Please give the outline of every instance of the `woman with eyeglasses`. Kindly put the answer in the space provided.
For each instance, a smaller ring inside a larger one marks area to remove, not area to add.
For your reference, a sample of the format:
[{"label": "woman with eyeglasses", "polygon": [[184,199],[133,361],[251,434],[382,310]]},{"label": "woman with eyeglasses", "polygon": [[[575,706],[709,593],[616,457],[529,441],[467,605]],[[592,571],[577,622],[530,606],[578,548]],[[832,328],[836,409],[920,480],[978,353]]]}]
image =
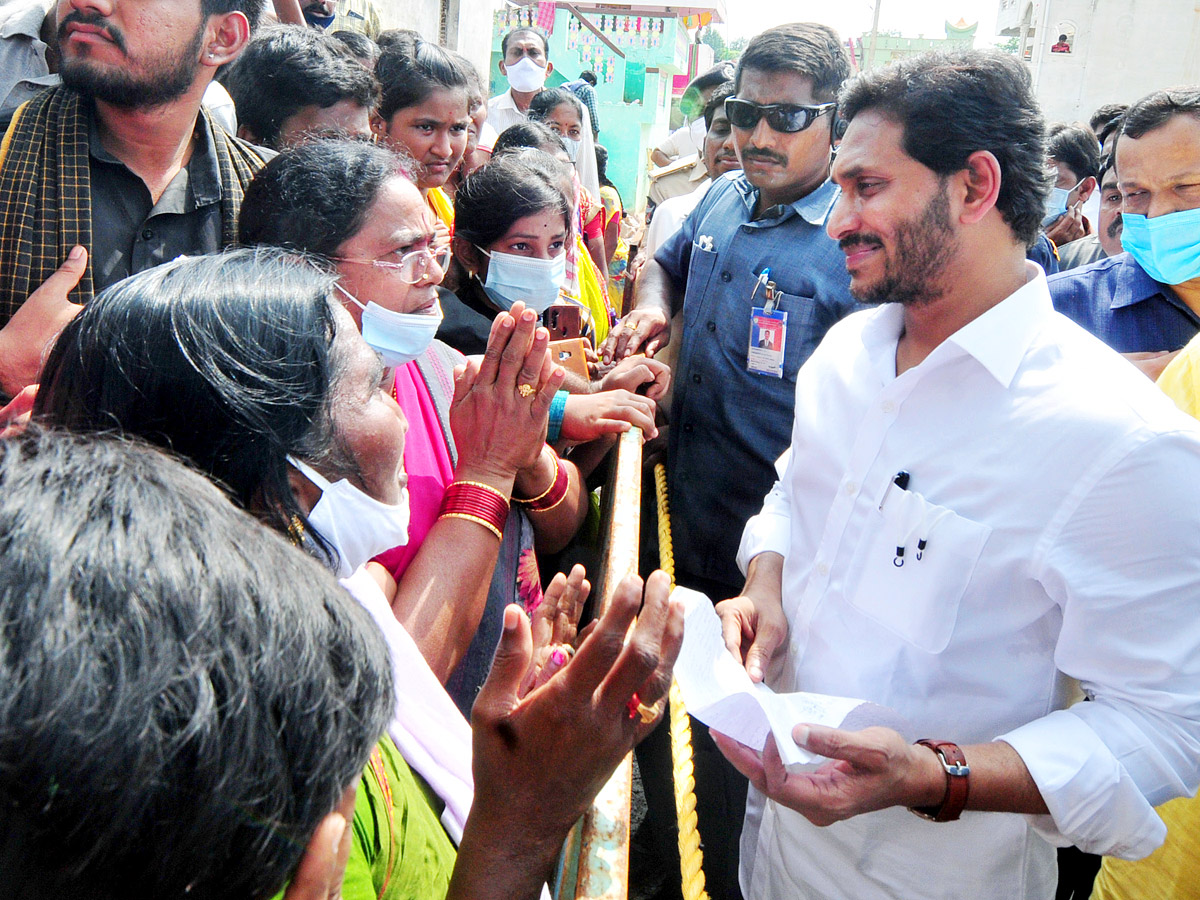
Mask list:
[{"label": "woman with eyeglasses", "polygon": [[[435,245],[432,216],[400,158],[386,149],[358,142],[314,141],[282,153],[258,174],[247,191],[240,215],[241,242],[303,251],[340,276],[335,289],[368,344],[379,353],[388,371],[386,389],[403,410],[409,426],[404,454],[411,508],[408,543],[382,553],[369,567],[430,664],[465,713],[487,674],[505,606],[516,601],[532,610],[542,597],[535,551],[557,552],[573,537],[587,511],[587,493],[577,468],[546,444],[547,424],[513,413],[506,404],[512,399],[455,382],[464,357],[434,338],[443,319],[438,290],[449,253]],[[451,484],[456,481],[482,485],[482,501],[512,502],[512,512],[499,529],[484,507],[465,513],[473,518],[438,519]],[[587,440],[634,423],[653,430],[653,402],[630,403],[625,418],[576,423],[572,432]],[[537,326],[535,313],[523,304],[512,305],[516,328],[532,336],[532,353],[543,352],[549,335]],[[450,414],[456,395],[469,390],[484,394],[470,419]],[[458,597],[459,613],[429,628],[428,608]],[[492,331],[488,355],[509,342],[513,319],[501,316]],[[521,390],[543,377],[536,371],[522,381]]]}]

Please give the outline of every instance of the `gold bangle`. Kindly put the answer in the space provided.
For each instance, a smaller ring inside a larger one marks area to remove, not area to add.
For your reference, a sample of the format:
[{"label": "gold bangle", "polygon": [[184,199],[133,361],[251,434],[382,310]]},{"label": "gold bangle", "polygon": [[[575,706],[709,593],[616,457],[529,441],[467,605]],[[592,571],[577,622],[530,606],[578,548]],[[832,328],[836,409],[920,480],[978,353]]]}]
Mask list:
[{"label": "gold bangle", "polygon": [[492,493],[503,500],[506,504],[510,502],[510,498],[498,489],[490,485],[476,481],[460,480],[456,480],[451,483],[454,484],[469,485],[483,489]]},{"label": "gold bangle", "polygon": [[503,541],[503,534],[494,524],[481,517],[476,516],[464,513],[451,512],[439,514],[439,519],[456,518],[466,520],[475,523],[484,527],[494,534],[499,540]]},{"label": "gold bangle", "polygon": [[531,504],[536,503],[546,497],[554,488],[557,483],[559,471],[561,465],[560,460],[556,452],[551,448],[552,455],[555,467],[551,481],[548,487],[537,496],[528,498],[520,498],[514,497],[512,501],[522,504]]}]

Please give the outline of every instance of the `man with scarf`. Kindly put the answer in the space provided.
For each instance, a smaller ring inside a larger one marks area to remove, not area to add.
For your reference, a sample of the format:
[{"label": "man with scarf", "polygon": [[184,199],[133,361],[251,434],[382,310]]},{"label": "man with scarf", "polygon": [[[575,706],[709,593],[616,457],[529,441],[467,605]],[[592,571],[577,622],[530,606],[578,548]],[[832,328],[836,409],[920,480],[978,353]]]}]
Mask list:
[{"label": "man with scarf", "polygon": [[59,0],[56,19],[63,85],[46,91],[18,109],[0,146],[0,392],[11,396],[36,379],[45,346],[94,293],[127,276],[180,255],[213,252],[236,241],[236,223],[244,188],[271,154],[228,135],[201,107],[201,98],[218,69],[239,55],[261,10],[262,0],[194,0],[183,8],[169,0]]}]

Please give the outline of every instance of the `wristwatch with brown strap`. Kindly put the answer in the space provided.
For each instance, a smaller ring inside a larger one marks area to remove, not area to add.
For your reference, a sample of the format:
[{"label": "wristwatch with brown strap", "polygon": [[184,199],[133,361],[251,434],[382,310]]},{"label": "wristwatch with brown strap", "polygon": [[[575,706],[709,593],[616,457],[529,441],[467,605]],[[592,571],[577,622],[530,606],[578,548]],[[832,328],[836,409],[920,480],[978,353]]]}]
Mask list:
[{"label": "wristwatch with brown strap", "polygon": [[937,756],[946,774],[946,790],[941,804],[933,807],[910,807],[911,811],[920,817],[936,822],[945,822],[957,820],[966,805],[969,794],[969,781],[970,769],[960,748],[954,742],[922,739],[915,742],[932,750]]}]

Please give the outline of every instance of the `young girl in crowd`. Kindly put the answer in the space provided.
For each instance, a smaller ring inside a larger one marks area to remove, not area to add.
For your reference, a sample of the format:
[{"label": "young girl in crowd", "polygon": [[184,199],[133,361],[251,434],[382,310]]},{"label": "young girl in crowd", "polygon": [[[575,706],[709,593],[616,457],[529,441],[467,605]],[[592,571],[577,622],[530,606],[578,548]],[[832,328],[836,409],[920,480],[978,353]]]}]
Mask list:
[{"label": "young girl in crowd", "polygon": [[[377,549],[404,540],[408,522],[404,467],[406,418],[380,384],[380,362],[336,298],[334,277],[287,253],[243,250],[219,256],[181,258],[116,284],[88,305],[63,331],[45,367],[34,417],[80,433],[119,430],[177,452],[224,487],[234,501],[338,570],[354,569],[342,583],[371,614],[388,644],[397,694],[392,722],[361,779],[353,826],[354,843],[341,894],[348,900],[409,897],[536,897],[566,834],[618,761],[652,728],[682,634],[682,611],[668,606],[666,576],[652,576],[629,648],[615,653],[641,604],[641,582],[628,578],[616,591],[614,603],[573,659],[551,645],[572,640],[573,618],[586,588],[579,570],[553,584],[532,631],[519,609],[507,609],[495,665],[476,712],[476,734],[457,711],[362,564]],[[525,416],[544,428],[555,378],[544,348],[518,310],[497,323],[494,358],[466,371],[466,389],[454,404],[478,428],[488,415]],[[461,598],[434,590],[431,599],[454,614]],[[627,709],[634,691],[648,714],[634,717]],[[519,387],[531,376],[537,387],[528,397]]]},{"label": "young girl in crowd", "polygon": [[[448,253],[434,244],[431,216],[394,153],[359,142],[316,141],[277,156],[250,184],[240,214],[241,241],[305,251],[339,276],[336,289],[344,308],[392,372],[385,388],[409,421],[404,460],[411,506],[408,541],[402,546],[381,547],[375,570],[397,614],[465,713],[488,672],[506,604],[517,602],[534,609],[542,595],[535,551],[556,552],[571,539],[587,511],[586,490],[576,466],[546,445],[546,420],[531,420],[527,410],[509,408],[512,397],[469,392],[479,411],[469,419],[460,402],[456,408],[455,371],[463,357],[434,337],[443,319],[438,291]],[[622,391],[564,401],[558,420],[559,435],[585,442],[635,423],[653,433],[654,401]],[[498,534],[467,519],[438,517],[455,481],[480,483],[515,507]],[[461,598],[452,616],[423,617],[447,597]],[[512,307],[523,329],[534,335],[534,314],[520,305]],[[537,384],[541,373],[534,367],[523,373],[522,385]],[[546,332],[538,331],[535,348],[545,353]]]},{"label": "young girl in crowd", "polygon": [[[590,313],[594,336],[602,343],[614,318],[607,298],[605,277],[592,258],[581,235],[578,209],[574,204],[577,188],[577,182],[567,160],[560,139],[543,124],[531,121],[509,127],[498,139],[492,161],[526,150],[539,150],[552,156],[552,160],[530,155],[543,181],[549,180],[568,201],[568,217],[571,233],[565,244],[563,297],[581,305]],[[457,292],[462,284],[460,278],[466,269],[456,265],[449,280]],[[508,196],[515,191],[501,189],[501,195]],[[486,211],[476,206],[477,210],[486,217]],[[507,211],[499,211],[502,217],[507,218]],[[508,219],[509,226],[516,219]]]},{"label": "young girl in crowd", "polygon": [[462,162],[467,146],[471,120],[469,106],[471,79],[463,63],[439,46],[408,35],[402,35],[385,46],[376,66],[376,75],[382,90],[380,103],[372,117],[372,129],[385,144],[410,156],[418,164],[417,183],[422,195],[441,223],[446,238],[454,223],[454,205],[442,188]]}]

